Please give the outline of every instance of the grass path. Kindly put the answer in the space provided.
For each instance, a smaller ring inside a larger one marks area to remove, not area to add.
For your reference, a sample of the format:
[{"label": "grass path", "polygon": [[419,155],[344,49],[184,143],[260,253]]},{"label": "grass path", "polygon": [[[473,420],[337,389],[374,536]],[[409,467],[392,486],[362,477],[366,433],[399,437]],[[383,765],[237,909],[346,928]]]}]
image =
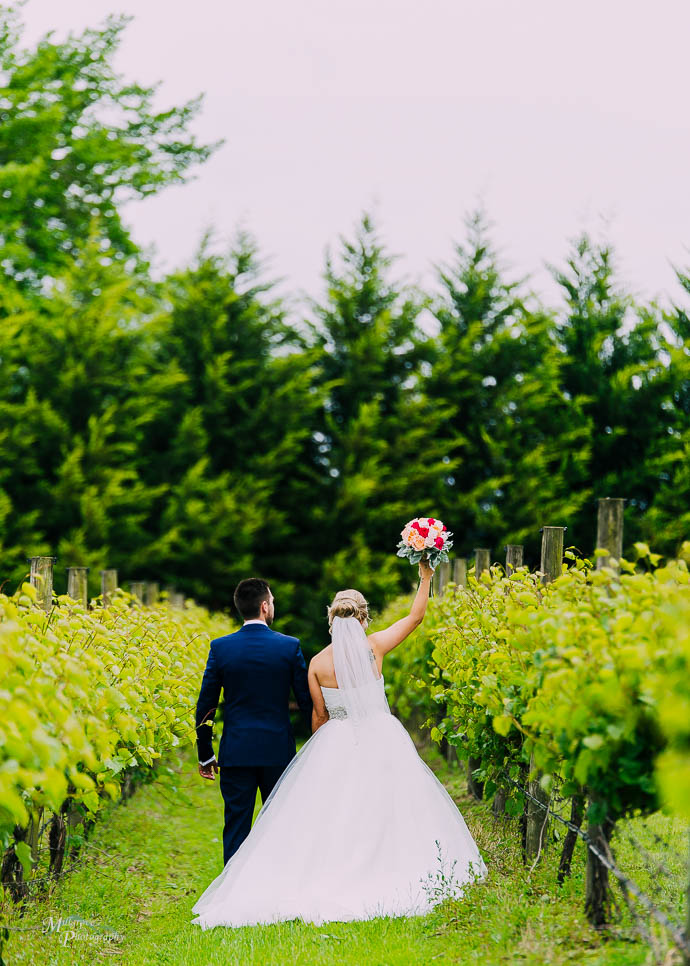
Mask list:
[{"label": "grass path", "polygon": [[[204,932],[191,924],[191,907],[203,890],[222,869],[222,802],[218,784],[202,781],[195,769],[195,756],[191,750],[173,765],[190,803],[184,803],[156,783],[141,787],[127,803],[111,805],[86,845],[87,861],[68,875],[54,894],[43,902],[33,902],[21,919],[11,905],[2,907],[2,923],[14,926],[4,954],[8,966],[24,963],[34,966],[78,966],[112,961],[133,966],[172,964],[183,966],[298,964],[305,966],[391,966],[415,964],[573,964],[593,966],[632,966],[647,961],[646,949],[628,938],[603,940],[590,929],[582,913],[582,862],[576,863],[573,879],[557,899],[553,885],[554,870],[548,863],[528,877],[512,844],[515,835],[493,822],[485,806],[470,802],[463,793],[459,766],[449,768],[433,750],[424,755],[457,800],[490,870],[490,880],[469,890],[464,901],[446,904],[426,917],[375,920],[362,923],[332,923],[318,927],[297,922],[239,929],[218,928]],[[49,916],[58,927],[51,932],[42,931]]]}]

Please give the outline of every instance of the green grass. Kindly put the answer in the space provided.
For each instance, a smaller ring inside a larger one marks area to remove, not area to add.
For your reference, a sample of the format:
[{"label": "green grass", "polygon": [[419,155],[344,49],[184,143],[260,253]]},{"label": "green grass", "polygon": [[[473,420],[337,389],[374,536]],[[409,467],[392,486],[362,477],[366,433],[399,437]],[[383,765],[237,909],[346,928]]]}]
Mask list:
[{"label": "green grass", "polygon": [[[434,749],[423,752],[458,802],[489,867],[489,881],[471,888],[463,901],[446,903],[428,916],[353,923],[330,923],[320,927],[294,922],[262,927],[200,929],[190,924],[192,904],[222,868],[222,801],[218,785],[198,777],[193,751],[174,763],[187,803],[156,783],[143,786],[125,803],[111,804],[85,846],[87,862],[66,876],[54,893],[41,902],[30,902],[23,917],[10,903],[2,907],[2,922],[13,927],[5,951],[6,962],[56,966],[116,962],[134,966],[157,964],[208,966],[215,964],[285,964],[363,966],[423,964],[588,964],[594,966],[631,966],[648,962],[648,947],[635,940],[627,923],[607,938],[592,931],[582,912],[583,855],[578,849],[572,877],[560,894],[555,887],[556,849],[530,876],[521,864],[513,826],[492,820],[487,806],[467,800],[459,765],[447,766]],[[50,916],[64,921],[56,931],[43,933],[43,925]],[[64,923],[73,915],[87,924]],[[115,932],[120,938],[110,940],[103,935]]]}]

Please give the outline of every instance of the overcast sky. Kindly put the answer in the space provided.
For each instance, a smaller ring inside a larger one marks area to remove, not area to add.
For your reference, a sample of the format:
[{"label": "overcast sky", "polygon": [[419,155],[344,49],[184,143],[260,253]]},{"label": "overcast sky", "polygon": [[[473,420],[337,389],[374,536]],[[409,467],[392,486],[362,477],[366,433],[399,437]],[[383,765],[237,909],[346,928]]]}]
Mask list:
[{"label": "overcast sky", "polygon": [[622,280],[643,299],[678,293],[671,264],[690,268],[690,83],[687,65],[690,5],[686,0],[581,0],[576,4],[553,0],[434,0],[242,0],[28,0],[24,16],[30,41],[52,28],[58,35],[98,24],[109,12],[133,14],[117,64],[126,77],[148,83],[161,80],[160,106],[206,92],[205,107],[195,130],[207,140],[226,138],[226,144],[191,183],[125,209],[139,243],[155,246],[160,271],[189,261],[205,228],[215,225],[220,239],[229,239],[240,224],[255,235],[273,276],[286,276],[285,290],[319,295],[325,247],[351,231],[364,209],[372,210],[390,251],[401,254],[397,273],[423,284],[433,279],[433,264],[449,260],[454,241],[464,238],[464,216],[482,201],[494,226],[492,234],[510,276],[531,274],[531,286],[552,304],[557,294],[543,261],[563,263],[569,240],[584,229],[616,246]]}]

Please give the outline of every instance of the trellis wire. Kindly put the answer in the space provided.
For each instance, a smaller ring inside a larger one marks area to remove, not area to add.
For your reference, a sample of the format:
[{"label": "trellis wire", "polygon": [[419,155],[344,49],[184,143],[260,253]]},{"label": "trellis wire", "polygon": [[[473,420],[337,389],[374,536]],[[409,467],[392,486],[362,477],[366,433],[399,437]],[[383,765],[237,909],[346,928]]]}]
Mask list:
[{"label": "trellis wire", "polygon": [[674,942],[686,957],[690,957],[690,937],[686,936],[685,932],[678,924],[673,922],[663,911],[657,908],[653,902],[637,885],[633,880],[619,869],[613,860],[604,855],[581,828],[561,816],[547,805],[540,801],[525,788],[504,772],[503,777],[529,799],[584,841],[587,847],[602,865],[619,881],[624,895],[631,893],[635,896],[653,918],[668,931]]}]

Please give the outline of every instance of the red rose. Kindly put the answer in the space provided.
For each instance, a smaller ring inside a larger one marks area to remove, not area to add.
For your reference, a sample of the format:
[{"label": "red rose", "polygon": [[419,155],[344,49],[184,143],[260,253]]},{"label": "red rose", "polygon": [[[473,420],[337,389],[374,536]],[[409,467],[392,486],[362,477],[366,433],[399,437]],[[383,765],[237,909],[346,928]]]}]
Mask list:
[{"label": "red rose", "polygon": [[428,518],[428,522],[430,526],[435,524],[434,523],[436,522],[434,518]]},{"label": "red rose", "polygon": [[416,531],[420,531],[420,526],[418,522],[419,521],[414,521],[411,525],[412,528],[418,530]]},{"label": "red rose", "polygon": [[438,536],[435,541],[435,544],[438,549],[442,548],[444,544],[444,541],[442,537]]},{"label": "red rose", "polygon": [[442,530],[442,532],[447,531],[447,529],[446,525],[443,525]]},{"label": "red rose", "polygon": [[418,531],[422,537],[426,538],[428,536],[429,532],[429,528],[427,527],[418,527]]}]

